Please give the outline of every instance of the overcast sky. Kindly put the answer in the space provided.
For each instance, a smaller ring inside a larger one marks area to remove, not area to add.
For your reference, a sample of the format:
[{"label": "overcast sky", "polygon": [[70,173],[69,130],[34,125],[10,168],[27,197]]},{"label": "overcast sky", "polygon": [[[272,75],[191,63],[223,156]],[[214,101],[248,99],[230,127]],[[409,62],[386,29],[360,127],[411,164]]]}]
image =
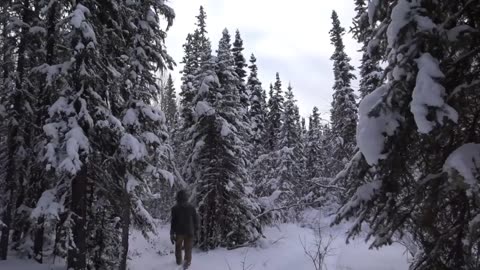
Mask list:
[{"label": "overcast sky", "polygon": [[[196,16],[199,12],[199,6],[203,5],[207,14],[207,30],[212,43],[212,49],[215,53],[218,46],[218,41],[224,28],[228,29],[233,37],[236,29],[240,29],[245,49],[244,54],[247,62],[252,52],[256,56],[259,69],[259,76],[264,88],[268,89],[270,83],[275,81],[275,72],[279,72],[284,86],[291,82],[302,116],[307,117],[315,105],[319,108],[324,117],[328,118],[332,95],[333,77],[332,64],[329,59],[333,51],[329,38],[329,31],[331,27],[331,10],[336,10],[340,18],[343,28],[349,29],[354,15],[354,0],[193,0],[170,0],[170,5],[174,8],[176,15],[173,27],[168,31],[167,49],[177,63],[177,67],[173,75],[178,93],[180,80],[179,72],[182,68],[179,63],[183,56],[183,46],[187,35],[195,29]],[[352,64],[358,68],[360,55],[357,51],[360,47],[347,32],[344,38],[347,53],[352,59]],[[353,88],[357,89],[357,82],[353,82]]]}]

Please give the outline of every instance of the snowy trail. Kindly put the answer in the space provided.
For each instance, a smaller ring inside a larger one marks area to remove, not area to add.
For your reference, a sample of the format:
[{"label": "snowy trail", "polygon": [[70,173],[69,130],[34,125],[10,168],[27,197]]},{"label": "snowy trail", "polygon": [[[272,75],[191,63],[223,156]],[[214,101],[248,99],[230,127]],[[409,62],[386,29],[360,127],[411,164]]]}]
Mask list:
[{"label": "snowy trail", "polygon": [[[305,254],[301,241],[307,240],[307,245],[314,241],[314,234],[312,230],[295,224],[284,224],[277,227],[265,228],[265,234],[267,238],[260,243],[259,247],[251,248],[243,248],[234,250],[218,249],[208,252],[194,251],[191,270],[315,270],[313,264]],[[404,248],[399,245],[394,245],[377,250],[369,250],[368,245],[361,239],[352,241],[349,245],[345,245],[344,228],[340,227],[335,228],[325,227],[323,236],[328,237],[331,233],[335,238],[332,245],[334,254],[327,259],[328,270],[408,270],[407,258],[404,253]],[[169,240],[169,228],[161,225],[158,231],[158,235],[147,240],[137,231],[132,232],[130,241],[129,270],[177,270],[182,268],[175,265],[172,245]],[[17,270],[58,270],[65,269],[64,265],[55,266],[47,265],[39,265],[32,261],[11,259],[7,261],[0,261],[0,269]]]},{"label": "snowy trail", "polygon": [[[218,249],[207,253],[194,251],[191,270],[240,270],[244,269],[257,270],[306,270],[315,269],[312,263],[305,254],[300,239],[304,239],[311,243],[314,239],[314,234],[312,230],[307,228],[302,228],[294,224],[285,224],[275,228],[267,228],[265,232],[268,240],[263,241],[260,247],[252,248],[243,248],[230,251],[223,249]],[[335,232],[335,239],[333,243],[333,255],[327,259],[328,270],[408,270],[407,258],[404,254],[404,248],[398,245],[394,245],[378,250],[369,250],[368,245],[361,240],[353,241],[348,245],[345,244],[345,238],[335,230],[324,232],[328,234]],[[178,269],[174,262],[174,255],[169,253],[174,250],[168,239],[168,231],[166,227],[161,227],[158,238],[148,243],[139,235],[132,235],[133,252],[131,257],[130,270],[163,270]],[[245,268],[241,267],[244,261]]]}]

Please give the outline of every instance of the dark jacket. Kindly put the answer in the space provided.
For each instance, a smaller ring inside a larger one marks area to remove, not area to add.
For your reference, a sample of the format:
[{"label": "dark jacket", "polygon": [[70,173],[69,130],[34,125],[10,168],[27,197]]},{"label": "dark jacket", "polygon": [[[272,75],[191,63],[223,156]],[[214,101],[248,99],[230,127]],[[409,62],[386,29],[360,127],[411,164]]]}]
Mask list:
[{"label": "dark jacket", "polygon": [[179,235],[183,235],[193,237],[198,229],[198,217],[195,209],[192,205],[188,203],[186,196],[179,194],[177,196],[177,204],[172,207],[171,218],[171,227],[170,234]]}]

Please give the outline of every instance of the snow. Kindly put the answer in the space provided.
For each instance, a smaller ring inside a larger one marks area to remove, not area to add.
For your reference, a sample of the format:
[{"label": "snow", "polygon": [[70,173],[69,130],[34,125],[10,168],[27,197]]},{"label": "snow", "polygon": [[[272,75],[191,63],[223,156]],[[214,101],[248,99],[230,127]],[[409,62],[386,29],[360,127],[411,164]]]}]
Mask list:
[{"label": "snow", "polygon": [[477,30],[467,25],[459,25],[447,31],[448,40],[454,42],[458,40],[459,36],[465,32],[474,32]]},{"label": "snow", "polygon": [[[315,269],[312,263],[305,253],[302,241],[308,250],[312,250],[315,237],[312,229],[294,224],[283,224],[276,227],[266,228],[264,232],[266,238],[259,241],[257,247],[249,247],[230,250],[219,248],[209,252],[194,250],[191,270],[223,270],[227,269],[236,270],[248,269],[263,270],[306,270]],[[327,258],[328,269],[335,270],[404,270],[408,269],[407,259],[403,253],[405,248],[397,244],[377,250],[369,250],[368,244],[361,240],[353,242],[349,245],[345,244],[345,239],[343,235],[343,228],[339,227],[331,228],[327,226],[322,226],[322,234],[326,239],[331,235],[334,239],[332,245],[332,256]],[[132,232],[130,241],[131,245],[129,266],[133,270],[179,269],[174,262],[173,247],[169,240],[169,225],[159,227],[158,236],[152,235],[151,239],[147,240],[138,232]],[[241,267],[243,262],[245,267]]]},{"label": "snow", "polygon": [[[385,158],[386,154],[383,151],[386,139],[385,134],[389,136],[393,135],[395,131],[399,126],[399,122],[401,118],[400,114],[387,108],[378,108],[378,105],[382,103],[384,97],[387,93],[388,85],[384,85],[371,93],[364,97],[359,106],[359,122],[357,128],[357,143],[360,150],[364,156],[369,165],[377,164],[379,160]],[[371,112],[376,109],[375,115]]]},{"label": "snow", "polygon": [[437,82],[437,79],[444,78],[444,74],[440,70],[438,60],[434,58],[428,53],[423,53],[416,61],[419,70],[416,79],[416,85],[412,94],[411,111],[413,114],[419,133],[428,133],[433,129],[435,124],[427,118],[431,107],[439,108],[436,110],[437,122],[441,124],[446,116],[456,123],[458,119],[458,113],[443,100],[446,96],[445,88]]},{"label": "snow", "polygon": [[136,160],[140,160],[147,155],[147,151],[145,145],[132,135],[130,134],[127,134],[123,135],[120,141],[120,146],[122,150],[122,152],[128,161]]},{"label": "snow", "polygon": [[[82,30],[82,34],[85,39],[93,41],[93,43],[96,43],[96,36],[94,31],[92,27],[89,23],[86,22],[86,16],[90,15],[90,10],[81,4],[76,4],[76,8],[73,12],[70,17],[70,23],[74,28]],[[90,45],[90,41],[89,46],[93,45]]]},{"label": "snow", "polygon": [[477,214],[469,223],[469,228],[470,232],[474,232],[475,230],[479,230],[480,228],[479,229],[480,221],[480,214]]},{"label": "snow", "polygon": [[73,106],[72,107],[70,103],[69,105],[67,98],[63,97],[59,97],[57,101],[53,104],[52,104],[48,110],[49,112],[49,116],[51,117],[55,116],[55,114],[61,115],[63,114],[67,115],[71,114],[75,112]]},{"label": "snow", "polygon": [[136,187],[140,185],[140,182],[134,176],[129,173],[127,173],[127,180],[126,189],[128,193],[132,193],[135,189]]},{"label": "snow", "polygon": [[126,111],[122,121],[125,125],[135,126],[139,126],[140,125],[139,123],[137,114],[135,109],[134,109],[131,108]]},{"label": "snow", "polygon": [[417,24],[417,28],[421,31],[426,31],[430,32],[433,30],[437,29],[437,25],[429,18],[425,16],[415,15],[415,20]]},{"label": "snow", "polygon": [[195,107],[195,112],[197,117],[200,117],[205,115],[207,116],[212,115],[215,113],[215,109],[212,107],[211,107],[209,103],[204,101],[198,101]]},{"label": "snow", "polygon": [[368,9],[369,24],[372,25],[374,25],[374,18],[376,10],[376,8],[378,5],[379,4],[379,0],[369,0]]},{"label": "snow", "polygon": [[282,193],[282,191],[280,190],[275,190],[270,196],[264,197],[260,197],[259,199],[259,203],[266,209],[271,209],[275,208],[276,204],[276,201]]},{"label": "snow", "polygon": [[141,111],[144,116],[155,122],[165,123],[166,121],[164,113],[160,110],[153,107],[145,104],[142,102],[137,102],[137,106],[141,107]]},{"label": "snow", "polygon": [[382,182],[378,180],[370,182],[364,184],[357,189],[355,193],[346,205],[343,206],[339,211],[339,216],[344,216],[351,208],[364,203],[368,201],[372,198],[376,191],[380,189]]},{"label": "snow", "polygon": [[[304,215],[307,221],[307,226],[301,226],[297,224],[282,224],[275,227],[267,227],[264,231],[265,238],[259,240],[256,247],[248,247],[231,250],[220,248],[205,253],[194,248],[191,270],[241,270],[245,269],[258,270],[306,270],[315,269],[312,262],[305,253],[304,246],[309,251],[313,251],[315,240],[314,228],[321,228],[321,234],[324,239],[333,238],[331,249],[331,255],[326,258],[327,267],[331,270],[408,270],[408,259],[405,254],[405,248],[397,243],[380,249],[369,249],[369,244],[361,240],[354,240],[347,245],[345,241],[345,224],[334,227],[327,226],[331,221],[331,217],[325,216],[319,211],[314,209],[305,211]],[[159,225],[155,233],[147,233],[148,239],[143,236],[141,232],[134,230],[130,232],[129,265],[129,270],[175,270],[179,269],[175,262],[172,245],[169,238],[169,225]],[[55,270],[65,269],[65,266],[47,264],[40,265],[30,260],[18,260],[13,258],[6,261],[0,261],[0,269],[19,270],[28,270],[32,269],[45,270]]]},{"label": "snow", "polygon": [[443,170],[448,173],[452,176],[452,172],[457,172],[464,178],[464,182],[468,185],[468,190],[467,194],[477,193],[479,189],[479,184],[478,179],[480,176],[480,144],[468,143],[461,146],[451,153],[448,158],[447,158],[443,167]]},{"label": "snow", "polygon": [[159,171],[166,180],[169,181],[170,186],[172,187],[175,181],[175,178],[173,174],[172,173],[165,170],[160,169]]},{"label": "snow", "polygon": [[144,132],[142,135],[142,136],[147,143],[150,144],[156,144],[160,145],[161,143],[161,142],[157,135],[151,132]]},{"label": "snow", "polygon": [[231,134],[232,134],[232,130],[230,128],[230,124],[226,121],[222,121],[221,134],[222,137],[226,137]]},{"label": "snow", "polygon": [[71,18],[70,23],[76,28],[80,28],[83,21],[84,22],[85,20],[85,15],[90,15],[90,10],[81,4],[77,4],[76,8],[71,16]]},{"label": "snow", "polygon": [[413,1],[412,0],[413,4],[406,0],[399,0],[396,6],[392,9],[391,18],[391,22],[387,29],[387,39],[389,48],[393,48],[396,41],[399,36],[400,30],[410,22],[412,18],[412,6],[418,1]]},{"label": "snow", "polygon": [[9,258],[8,260],[4,261],[0,261],[0,269],[11,270],[33,270],[31,269],[40,270],[64,270],[65,266],[61,265],[41,264],[36,263],[32,260],[24,260]]},{"label": "snow", "polygon": [[66,142],[66,156],[63,160],[59,165],[59,169],[66,171],[72,174],[75,174],[81,169],[82,163],[79,152],[81,151],[88,154],[90,148],[89,141],[85,135],[83,131],[79,126],[75,126],[69,131],[65,134]]},{"label": "snow", "polygon": [[45,35],[47,32],[45,28],[44,27],[36,26],[32,26],[34,27],[30,27],[29,32],[29,33],[34,34],[40,34]]},{"label": "snow", "polygon": [[36,219],[43,216],[48,220],[49,219],[59,220],[59,213],[63,212],[64,208],[62,204],[58,203],[56,199],[55,189],[47,190],[41,194],[42,195],[38,201],[36,207],[32,210],[31,214],[31,218]]}]

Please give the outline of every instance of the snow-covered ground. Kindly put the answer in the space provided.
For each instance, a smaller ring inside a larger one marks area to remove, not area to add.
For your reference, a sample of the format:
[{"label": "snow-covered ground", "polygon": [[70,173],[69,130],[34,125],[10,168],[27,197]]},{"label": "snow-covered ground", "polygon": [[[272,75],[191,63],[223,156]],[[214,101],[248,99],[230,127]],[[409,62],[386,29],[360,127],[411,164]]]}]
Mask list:
[{"label": "snow-covered ground", "polygon": [[[307,249],[313,250],[313,245],[315,241],[315,235],[312,229],[295,224],[284,224],[277,227],[266,228],[265,233],[267,239],[261,242],[259,247],[242,248],[234,250],[218,249],[207,253],[198,251],[194,251],[191,270],[311,270],[315,270],[311,260],[306,255],[302,243],[306,243]],[[408,270],[408,265],[404,247],[400,245],[394,245],[377,250],[370,250],[367,244],[362,239],[352,240],[349,245],[345,244],[345,225],[334,228],[325,226],[322,234],[325,240],[331,235],[334,239],[332,245],[331,256],[327,258],[327,270]],[[164,270],[177,269],[173,253],[173,245],[169,242],[168,226],[160,226],[158,236],[147,241],[138,233],[133,234],[131,240],[132,245],[130,266],[132,270]]]},{"label": "snow-covered ground", "polygon": [[7,259],[9,260],[5,261],[0,261],[0,269],[3,270],[64,270],[66,266],[55,266],[47,264],[39,264],[32,260]]},{"label": "snow-covered ground", "polygon": [[[191,270],[198,270],[316,270],[311,261],[305,253],[304,245],[312,251],[315,240],[315,235],[312,229],[296,224],[284,224],[277,227],[266,228],[264,232],[267,238],[260,242],[259,247],[242,248],[234,250],[219,249],[207,252],[194,251]],[[328,270],[408,270],[408,265],[404,247],[399,245],[394,245],[377,250],[370,250],[367,244],[362,239],[352,240],[349,245],[345,244],[345,225],[332,228],[324,225],[321,233],[326,240],[331,235],[334,239],[331,246],[331,255],[326,260]],[[169,240],[169,226],[163,225],[158,228],[157,235],[152,235],[149,240],[145,239],[140,232],[133,232],[131,236],[130,260],[129,265],[129,270],[176,270],[180,268],[174,263],[173,246]],[[59,266],[39,265],[31,261],[10,260],[0,263],[0,269],[17,270],[59,270],[65,268]],[[327,225],[330,220],[326,219],[313,224]],[[305,218],[311,221],[316,218],[314,213]]]}]

